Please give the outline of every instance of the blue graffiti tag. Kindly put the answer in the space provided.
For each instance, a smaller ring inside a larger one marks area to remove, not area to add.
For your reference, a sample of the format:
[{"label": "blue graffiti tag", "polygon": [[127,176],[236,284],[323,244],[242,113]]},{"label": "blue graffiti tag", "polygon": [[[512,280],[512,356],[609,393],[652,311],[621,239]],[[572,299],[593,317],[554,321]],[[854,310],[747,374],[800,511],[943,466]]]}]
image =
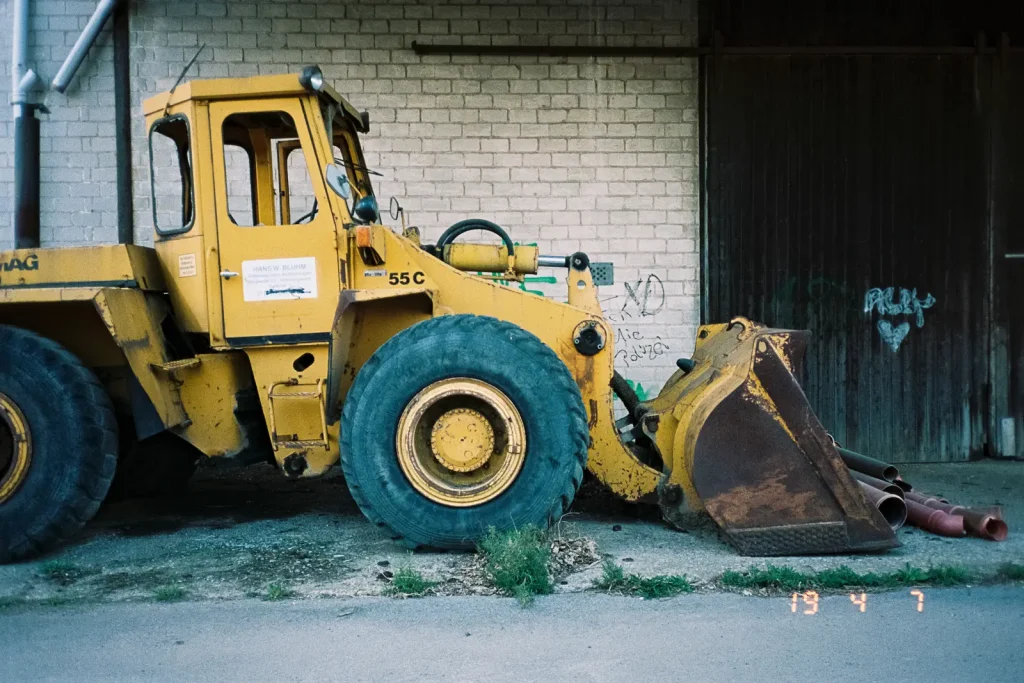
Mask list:
[{"label": "blue graffiti tag", "polygon": [[[894,287],[883,288],[872,288],[866,292],[864,300],[864,314],[870,314],[873,310],[884,316],[913,315],[916,327],[921,328],[924,324],[924,310],[935,306],[936,300],[929,292],[924,299],[918,298],[916,288],[912,289],[900,288],[897,300]],[[888,320],[882,319],[876,324],[882,341],[894,351],[897,351],[910,330],[910,325],[907,321],[895,326]]]}]

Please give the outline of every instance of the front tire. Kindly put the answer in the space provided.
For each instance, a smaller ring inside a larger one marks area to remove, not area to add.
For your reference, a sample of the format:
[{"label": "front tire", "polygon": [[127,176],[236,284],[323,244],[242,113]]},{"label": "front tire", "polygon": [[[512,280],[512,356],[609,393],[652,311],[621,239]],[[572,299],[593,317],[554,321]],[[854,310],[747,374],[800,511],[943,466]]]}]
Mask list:
[{"label": "front tire", "polygon": [[107,492],[116,468],[118,442],[116,422],[109,397],[93,373],[72,354],[53,341],[22,329],[0,325],[0,502],[0,563],[22,560],[39,554],[74,536],[97,511]]},{"label": "front tire", "polygon": [[[473,548],[491,526],[499,531],[533,525],[546,529],[567,510],[581,482],[586,462],[589,434],[580,392],[568,370],[556,354],[535,336],[514,325],[486,316],[454,315],[424,321],[400,332],[379,348],[359,372],[344,404],[341,429],[341,464],[352,496],[369,520],[390,529],[412,547]],[[526,444],[521,454],[515,445],[520,439]]]}]

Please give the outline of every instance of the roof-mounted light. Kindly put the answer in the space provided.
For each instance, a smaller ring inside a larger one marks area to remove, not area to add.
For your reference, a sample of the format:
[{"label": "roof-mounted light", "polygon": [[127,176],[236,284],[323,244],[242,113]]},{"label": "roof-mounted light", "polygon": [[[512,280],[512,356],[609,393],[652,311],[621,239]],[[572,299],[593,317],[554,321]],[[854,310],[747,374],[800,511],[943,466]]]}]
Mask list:
[{"label": "roof-mounted light", "polygon": [[320,92],[324,85],[324,81],[322,71],[319,66],[311,65],[304,68],[299,75],[300,84],[305,88],[313,92]]}]

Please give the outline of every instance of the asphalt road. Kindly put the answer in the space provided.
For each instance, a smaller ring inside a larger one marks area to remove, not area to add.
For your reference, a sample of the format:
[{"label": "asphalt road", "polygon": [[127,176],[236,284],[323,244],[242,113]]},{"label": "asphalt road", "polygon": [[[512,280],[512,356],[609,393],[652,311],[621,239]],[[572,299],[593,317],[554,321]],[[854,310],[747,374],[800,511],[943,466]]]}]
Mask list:
[{"label": "asphalt road", "polygon": [[120,604],[69,609],[41,608],[0,611],[0,677],[5,681],[75,680],[288,681],[323,680],[366,681],[682,681],[786,680],[791,681],[1024,681],[1024,589],[1003,587],[949,590],[926,589],[922,599],[904,592],[868,595],[864,613],[847,595],[821,598],[816,607],[800,599],[795,614],[789,598],[764,599],[725,594],[700,594],[659,602],[579,593],[548,597],[523,610],[509,599],[473,597],[466,598],[305,600],[287,603],[244,601],[169,604]]}]

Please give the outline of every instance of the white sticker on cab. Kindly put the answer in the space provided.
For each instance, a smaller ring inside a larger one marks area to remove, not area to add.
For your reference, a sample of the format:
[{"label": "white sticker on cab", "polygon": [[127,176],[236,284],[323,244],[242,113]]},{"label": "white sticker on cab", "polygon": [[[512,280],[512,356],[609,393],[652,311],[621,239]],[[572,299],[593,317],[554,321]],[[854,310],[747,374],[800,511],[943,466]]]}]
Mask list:
[{"label": "white sticker on cab", "polygon": [[363,273],[364,277],[387,277],[387,269],[375,269],[373,270],[364,270]]},{"label": "white sticker on cab", "polygon": [[289,258],[242,261],[243,297],[245,301],[262,301],[317,298],[317,273],[315,257]]},{"label": "white sticker on cab", "polygon": [[180,278],[193,277],[197,275],[196,253],[187,253],[179,255],[178,260]]}]

